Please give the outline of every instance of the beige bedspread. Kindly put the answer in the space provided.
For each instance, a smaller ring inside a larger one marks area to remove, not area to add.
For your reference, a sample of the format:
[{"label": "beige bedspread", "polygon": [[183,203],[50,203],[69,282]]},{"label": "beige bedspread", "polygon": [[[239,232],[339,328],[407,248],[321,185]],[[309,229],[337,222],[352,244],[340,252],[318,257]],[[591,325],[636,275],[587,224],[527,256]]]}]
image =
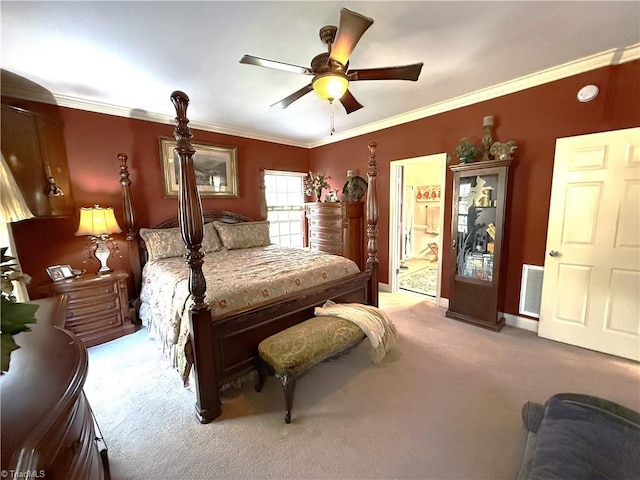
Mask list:
[{"label": "beige bedspread", "polygon": [[[227,250],[206,254],[203,266],[203,272],[207,281],[206,301],[210,304],[213,318],[245,307],[255,305],[301,290],[357,273],[359,269],[354,262],[343,257],[315,252],[307,250],[269,245],[269,246],[232,250]],[[183,257],[173,257],[148,262],[143,269],[140,316],[143,323],[153,335],[161,340],[163,350],[187,382],[191,363],[188,324],[188,313],[191,303],[188,290],[188,268]]]}]

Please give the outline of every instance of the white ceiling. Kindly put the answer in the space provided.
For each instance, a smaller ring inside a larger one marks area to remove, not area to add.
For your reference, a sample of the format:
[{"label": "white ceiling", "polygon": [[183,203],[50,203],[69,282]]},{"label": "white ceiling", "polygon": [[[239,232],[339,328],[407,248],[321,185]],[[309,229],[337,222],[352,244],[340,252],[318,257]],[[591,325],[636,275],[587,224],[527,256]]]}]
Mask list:
[{"label": "white ceiling", "polygon": [[[58,104],[128,116],[169,122],[176,115],[168,96],[176,89],[185,91],[192,101],[188,113],[192,126],[295,145],[313,146],[418,117],[489,95],[525,87],[534,82],[640,56],[640,2],[482,2],[382,1],[352,2],[219,2],[12,2],[3,0],[1,4],[1,68],[33,81],[52,92]],[[308,84],[311,77],[238,63],[243,53],[306,67],[325,48],[317,33],[323,25],[338,25],[341,6],[373,18],[375,23],[363,36],[350,58],[351,68],[367,68],[425,62],[419,82],[393,81],[352,82],[349,90],[364,107],[348,116],[338,103],[334,113],[336,135],[329,137],[331,106],[310,92],[283,111],[268,106]]]}]

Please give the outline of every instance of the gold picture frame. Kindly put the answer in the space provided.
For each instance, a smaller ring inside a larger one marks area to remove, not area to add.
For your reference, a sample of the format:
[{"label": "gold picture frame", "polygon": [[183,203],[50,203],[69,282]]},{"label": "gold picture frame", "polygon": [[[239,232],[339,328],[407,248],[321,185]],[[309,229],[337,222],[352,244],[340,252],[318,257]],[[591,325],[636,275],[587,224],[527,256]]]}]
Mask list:
[{"label": "gold picture frame", "polygon": [[[238,198],[238,182],[237,147],[223,146],[199,142],[190,142],[196,152],[193,159],[197,187],[201,197]],[[178,197],[179,157],[173,152],[178,143],[173,137],[159,137],[161,163],[165,197]]]}]

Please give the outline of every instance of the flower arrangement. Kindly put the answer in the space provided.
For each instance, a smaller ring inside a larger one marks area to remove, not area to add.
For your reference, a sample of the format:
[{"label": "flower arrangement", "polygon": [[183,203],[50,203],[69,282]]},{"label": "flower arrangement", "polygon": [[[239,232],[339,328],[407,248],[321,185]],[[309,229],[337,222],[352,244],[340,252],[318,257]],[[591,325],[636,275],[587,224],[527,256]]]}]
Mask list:
[{"label": "flower arrangement", "polygon": [[317,201],[320,201],[320,197],[323,189],[330,188],[330,184],[326,181],[331,178],[330,177],[316,173],[309,172],[308,176],[305,180],[305,193],[308,197],[315,193]]},{"label": "flower arrangement", "polygon": [[0,263],[1,269],[1,289],[0,300],[1,304],[0,317],[0,349],[1,371],[4,372],[8,371],[11,352],[19,348],[12,337],[21,332],[30,330],[27,324],[36,322],[35,316],[35,312],[38,308],[38,305],[17,302],[13,290],[13,282],[15,281],[27,284],[32,279],[27,275],[22,273],[16,264],[12,262],[14,257],[6,255],[7,247],[2,247]]},{"label": "flower arrangement", "polygon": [[469,163],[473,162],[473,161],[480,151],[479,149],[466,138],[462,138],[460,142],[456,147],[455,152],[461,163]]}]

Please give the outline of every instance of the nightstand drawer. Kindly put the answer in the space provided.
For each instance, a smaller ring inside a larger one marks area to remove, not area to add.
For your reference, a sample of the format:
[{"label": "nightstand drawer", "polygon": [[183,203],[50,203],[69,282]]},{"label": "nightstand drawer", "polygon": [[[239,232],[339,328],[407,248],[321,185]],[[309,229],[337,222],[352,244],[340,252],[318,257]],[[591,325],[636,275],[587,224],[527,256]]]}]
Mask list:
[{"label": "nightstand drawer", "polygon": [[70,297],[70,306],[75,302],[82,301],[86,301],[86,299],[93,300],[95,297],[102,296],[116,295],[118,293],[117,282],[111,282],[107,284],[93,285],[86,287],[80,288],[66,292]]},{"label": "nightstand drawer", "polygon": [[104,299],[95,299],[98,301],[86,302],[78,302],[74,304],[70,304],[67,310],[67,323],[70,319],[79,318],[86,316],[93,316],[101,312],[118,311],[120,310],[120,304],[119,297],[111,295],[110,298]]},{"label": "nightstand drawer", "polygon": [[71,330],[83,340],[87,333],[92,333],[96,331],[117,327],[123,324],[123,320],[121,312],[117,311],[107,312],[94,315],[67,319],[65,325],[65,329]]}]

